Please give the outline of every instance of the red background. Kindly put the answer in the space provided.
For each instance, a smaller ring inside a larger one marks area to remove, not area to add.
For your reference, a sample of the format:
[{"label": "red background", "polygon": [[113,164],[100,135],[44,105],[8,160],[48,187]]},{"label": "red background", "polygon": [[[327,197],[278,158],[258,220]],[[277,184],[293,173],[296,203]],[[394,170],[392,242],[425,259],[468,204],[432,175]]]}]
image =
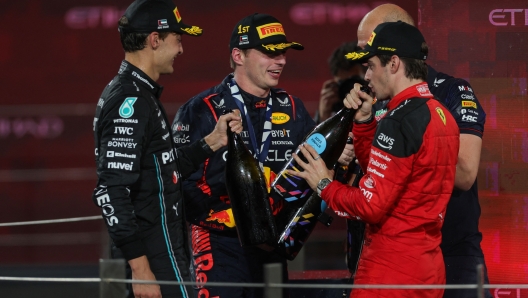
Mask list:
[{"label": "red background", "polygon": [[[101,212],[91,202],[91,195],[96,179],[93,152],[92,122],[96,104],[103,88],[116,73],[123,55],[115,23],[130,1],[77,0],[21,0],[12,2],[2,1],[0,8],[0,154],[0,222],[9,222],[97,215]],[[406,9],[417,19],[430,47],[430,64],[438,70],[469,80],[487,114],[481,164],[478,176],[482,209],[481,228],[484,234],[483,245],[491,283],[528,283],[528,248],[526,244],[528,224],[528,127],[525,120],[527,116],[528,6],[525,1],[512,0],[484,3],[476,0],[412,1],[403,0],[394,2]],[[302,98],[311,114],[315,112],[321,85],[330,75],[326,61],[332,50],[343,42],[356,39],[356,27],[366,12],[385,1],[228,1],[197,0],[177,3],[184,22],[202,27],[205,34],[199,38],[183,36],[184,55],[175,60],[175,73],[158,80],[165,88],[162,98],[171,119],[181,104],[194,94],[219,82],[230,71],[228,59],[228,41],[233,26],[239,19],[253,12],[271,13],[282,22],[289,39],[304,44],[305,51],[288,51],[288,62],[279,86]],[[0,264],[82,263],[93,264],[101,257],[106,237],[101,220],[87,222],[20,227],[0,228]],[[490,12],[495,9],[517,9],[524,9],[514,14],[515,25],[509,12],[493,20],[508,23],[504,26],[494,26],[490,21]]]}]

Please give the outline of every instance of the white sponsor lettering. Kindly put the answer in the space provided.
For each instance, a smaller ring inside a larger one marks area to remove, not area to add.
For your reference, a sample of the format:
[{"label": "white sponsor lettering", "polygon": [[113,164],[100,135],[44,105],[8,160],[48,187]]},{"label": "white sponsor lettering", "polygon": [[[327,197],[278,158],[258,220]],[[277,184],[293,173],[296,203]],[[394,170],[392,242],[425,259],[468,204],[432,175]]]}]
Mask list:
[{"label": "white sponsor lettering", "polygon": [[384,174],[378,172],[376,169],[370,167],[370,166],[367,168],[367,172],[369,172],[382,178],[384,178]]},{"label": "white sponsor lettering", "polygon": [[389,116],[393,116],[395,112],[402,108],[411,101],[408,99],[406,100],[401,104],[393,110],[391,112]]},{"label": "white sponsor lettering", "polygon": [[129,127],[117,127],[116,125],[114,133],[117,134],[123,134],[132,135],[133,133],[133,128]]},{"label": "white sponsor lettering", "polygon": [[184,135],[181,137],[174,137],[174,143],[179,144],[183,144],[188,143],[190,142],[189,137],[190,136]]},{"label": "white sponsor lettering", "polygon": [[126,163],[114,162],[108,162],[107,167],[109,169],[120,169],[130,171],[132,171],[133,166],[133,162],[129,163],[131,164]]},{"label": "white sponsor lettering", "polygon": [[349,217],[349,214],[347,212],[341,211],[336,210],[336,211],[333,212],[337,213],[335,214],[341,217]]},{"label": "white sponsor lettering", "polygon": [[458,86],[459,91],[468,91],[473,93],[473,91],[471,87],[465,86]]},{"label": "white sponsor lettering", "polygon": [[136,123],[137,125],[138,121],[137,119],[126,119],[121,118],[117,119],[114,119],[113,122],[116,123]]},{"label": "white sponsor lettering", "polygon": [[272,141],[272,145],[287,145],[294,146],[293,142],[291,141]]},{"label": "white sponsor lettering", "polygon": [[163,164],[166,164],[171,162],[174,161],[174,154],[172,149],[171,151],[167,152],[163,152],[162,155],[162,160]]},{"label": "white sponsor lettering", "polygon": [[[489,16],[489,21],[492,25],[497,26],[509,26],[507,25],[516,26],[516,18],[515,20],[516,13],[520,13],[521,19],[522,20],[523,18],[522,12],[524,11],[524,25],[528,27],[528,9],[523,9],[520,8],[516,9],[495,9],[490,11]],[[510,14],[510,21],[506,18],[508,13]],[[520,26],[523,22],[520,20],[519,24]]]},{"label": "white sponsor lettering", "polygon": [[104,104],[104,99],[102,98],[100,98],[98,102],[97,106],[100,106],[102,108]]},{"label": "white sponsor lettering", "polygon": [[161,122],[162,128],[165,129],[166,129],[166,124],[164,120],[162,118]]},{"label": "white sponsor lettering", "polygon": [[131,155],[123,153],[111,151],[107,151],[107,157],[111,157],[110,158],[114,157],[131,158],[136,158],[136,155],[134,154]]},{"label": "white sponsor lettering", "polygon": [[281,100],[281,99],[277,97],[277,100],[280,104],[280,106],[291,106],[291,104],[289,104],[289,99],[287,97],[283,100]]},{"label": "white sponsor lettering", "polygon": [[[118,223],[119,222],[116,216],[112,215],[116,212],[115,211],[113,207],[110,203],[110,197],[107,193],[103,195],[96,198],[97,204],[102,208],[103,212],[103,214],[109,226],[113,226],[113,225]],[[98,195],[103,192],[100,190],[95,194]],[[104,189],[104,192],[106,192],[106,189]]]},{"label": "white sponsor lettering", "polygon": [[123,142],[113,141],[109,141],[108,143],[108,147],[125,148],[130,148],[128,149],[136,148],[137,144],[138,143],[128,142]]},{"label": "white sponsor lettering", "polygon": [[375,156],[379,157],[388,162],[392,161],[391,160],[391,158],[389,158],[389,157],[374,149],[371,149],[371,154],[375,155]]},{"label": "white sponsor lettering", "polygon": [[93,124],[93,131],[95,131],[96,123],[98,122],[98,118],[94,117]]},{"label": "white sponsor lettering", "polygon": [[188,123],[187,125],[180,123],[176,123],[177,124],[174,124],[172,129],[174,129],[172,130],[176,132],[183,131],[188,131],[190,130],[190,126]]},{"label": "white sponsor lettering", "polygon": [[[394,144],[395,140],[392,138],[382,133],[380,133],[376,140],[376,141],[380,147],[390,150],[392,149],[392,145]],[[379,142],[381,141],[382,143]]]},{"label": "white sponsor lettering", "polygon": [[290,159],[291,157],[292,150],[291,149],[284,151],[284,156],[279,156],[279,151],[277,150],[269,150],[269,153],[266,160],[269,161],[286,161]]},{"label": "white sponsor lettering", "polygon": [[373,196],[373,193],[361,187],[359,187],[359,188],[364,196],[366,197],[368,203],[369,202],[370,202]]},{"label": "white sponsor lettering", "polygon": [[385,170],[387,169],[387,165],[383,163],[381,163],[378,161],[372,158],[370,158],[370,164],[373,164],[371,165],[381,168],[379,169]]},{"label": "white sponsor lettering", "polygon": [[168,136],[169,138],[170,133],[166,133],[166,134],[162,136],[162,138],[163,140],[167,140]]},{"label": "white sponsor lettering", "polygon": [[279,137],[290,137],[290,130],[283,129],[281,130],[270,130],[272,137],[276,138]]},{"label": "white sponsor lettering", "polygon": [[473,122],[473,123],[477,122],[477,117],[475,116],[467,115],[463,115],[462,120],[462,121],[469,122]]},{"label": "white sponsor lettering", "polygon": [[134,76],[145,83],[149,86],[152,88],[150,89],[154,89],[154,88],[147,79],[144,78],[140,75],[134,71],[132,71],[132,75]]},{"label": "white sponsor lettering", "polygon": [[473,100],[476,98],[472,95],[462,94],[461,97],[462,99],[466,99]]}]

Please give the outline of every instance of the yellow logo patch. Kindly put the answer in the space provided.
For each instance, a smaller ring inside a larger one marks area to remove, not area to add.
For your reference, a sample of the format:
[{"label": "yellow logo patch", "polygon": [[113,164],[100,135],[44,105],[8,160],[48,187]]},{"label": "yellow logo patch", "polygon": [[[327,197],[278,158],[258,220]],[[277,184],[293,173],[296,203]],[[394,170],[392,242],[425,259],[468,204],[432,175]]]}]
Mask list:
[{"label": "yellow logo patch", "polygon": [[444,124],[445,126],[446,124],[446,118],[444,113],[442,109],[438,107],[437,106],[436,110],[441,119]]},{"label": "yellow logo patch", "polygon": [[181,21],[181,16],[176,6],[175,9],[173,11],[175,16],[178,23]]},{"label": "yellow logo patch", "polygon": [[273,112],[275,113],[272,113],[271,122],[274,124],[282,124],[286,123],[290,120],[290,116],[284,113],[277,112]]},{"label": "yellow logo patch", "polygon": [[360,59],[364,56],[369,54],[369,52],[362,53],[356,52],[352,52],[345,55],[346,58],[352,60],[356,60]]},{"label": "yellow logo patch", "polygon": [[263,39],[270,36],[277,35],[285,35],[285,33],[283,27],[280,23],[271,23],[256,27],[260,39]]},{"label": "yellow logo patch", "polygon": [[263,47],[270,51],[281,50],[285,49],[292,46],[293,45],[298,43],[293,42],[291,43],[284,43],[276,44],[262,45]]},{"label": "yellow logo patch", "polygon": [[477,109],[477,104],[475,102],[471,101],[462,101],[462,107],[471,107]]},{"label": "yellow logo patch", "polygon": [[378,47],[379,50],[392,51],[396,51],[396,50],[395,48],[383,47]]},{"label": "yellow logo patch", "polygon": [[372,46],[372,44],[376,35],[375,31],[374,33],[373,31],[367,43],[369,46]]},{"label": "yellow logo patch", "polygon": [[183,28],[181,29],[191,35],[198,35],[202,34],[202,29],[196,26],[192,26],[191,28]]}]

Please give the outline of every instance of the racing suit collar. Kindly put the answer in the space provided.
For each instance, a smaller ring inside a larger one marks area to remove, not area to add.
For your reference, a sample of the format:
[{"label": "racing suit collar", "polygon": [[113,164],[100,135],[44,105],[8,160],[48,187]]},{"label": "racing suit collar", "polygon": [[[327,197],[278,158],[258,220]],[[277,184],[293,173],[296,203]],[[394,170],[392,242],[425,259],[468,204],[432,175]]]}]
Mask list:
[{"label": "racing suit collar", "polygon": [[433,68],[429,65],[427,65],[428,69],[427,82],[429,85],[429,86],[433,86],[433,85],[438,74],[438,72]]},{"label": "racing suit collar", "polygon": [[427,82],[422,82],[411,86],[407,88],[395,96],[391,99],[387,106],[389,111],[394,109],[402,102],[405,100],[418,97],[423,98],[433,98],[433,96],[430,92]]},{"label": "racing suit collar", "polygon": [[125,60],[123,60],[118,73],[120,74],[124,74],[132,78],[136,82],[142,85],[159,99],[163,90],[163,87],[154,81],[147,75],[143,71],[136,67],[132,64]]}]

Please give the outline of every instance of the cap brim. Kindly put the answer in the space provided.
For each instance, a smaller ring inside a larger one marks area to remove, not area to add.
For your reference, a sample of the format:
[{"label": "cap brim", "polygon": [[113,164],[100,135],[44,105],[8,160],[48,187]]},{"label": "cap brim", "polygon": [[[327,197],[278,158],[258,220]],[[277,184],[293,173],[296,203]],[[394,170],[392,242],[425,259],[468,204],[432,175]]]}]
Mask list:
[{"label": "cap brim", "polygon": [[267,44],[261,44],[258,48],[264,51],[269,53],[273,53],[279,51],[287,50],[288,49],[303,50],[304,48],[305,47],[300,44],[295,42],[285,42],[287,43]]},{"label": "cap brim", "polygon": [[351,60],[359,62],[364,62],[366,61],[373,56],[375,56],[375,54],[369,51],[363,50],[361,51],[357,51],[346,54],[345,57],[349,60]]},{"label": "cap brim", "polygon": [[202,35],[203,31],[200,27],[196,26],[187,25],[182,23],[179,23],[179,28],[176,28],[176,32],[192,36],[198,36]]}]

